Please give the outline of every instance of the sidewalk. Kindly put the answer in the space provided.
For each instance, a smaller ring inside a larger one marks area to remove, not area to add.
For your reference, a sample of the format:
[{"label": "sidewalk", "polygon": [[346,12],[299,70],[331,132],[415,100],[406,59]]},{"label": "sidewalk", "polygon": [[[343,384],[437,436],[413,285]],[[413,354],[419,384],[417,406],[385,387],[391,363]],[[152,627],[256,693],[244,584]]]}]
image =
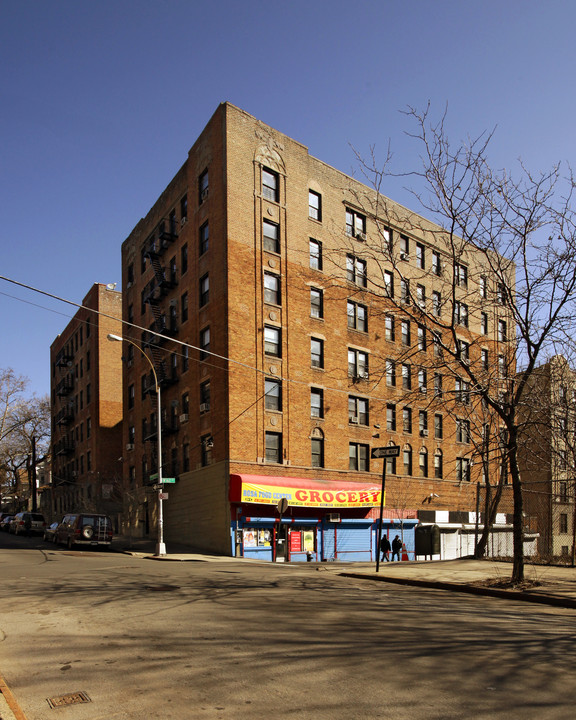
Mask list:
[{"label": "sidewalk", "polygon": [[[522,588],[510,588],[509,583],[512,571],[512,563],[490,560],[458,559],[443,561],[380,562],[378,574],[374,563],[341,563],[337,562],[319,563],[294,563],[291,567],[297,566],[315,571],[325,571],[349,577],[417,586],[443,589],[479,595],[486,595],[576,609],[576,568],[533,564],[525,562],[525,582]],[[118,536],[113,543],[113,550],[160,561],[199,562],[230,562],[255,563],[261,561],[210,554],[180,545],[166,544],[167,555],[160,557],[155,556],[155,542],[148,540],[131,540]]]}]

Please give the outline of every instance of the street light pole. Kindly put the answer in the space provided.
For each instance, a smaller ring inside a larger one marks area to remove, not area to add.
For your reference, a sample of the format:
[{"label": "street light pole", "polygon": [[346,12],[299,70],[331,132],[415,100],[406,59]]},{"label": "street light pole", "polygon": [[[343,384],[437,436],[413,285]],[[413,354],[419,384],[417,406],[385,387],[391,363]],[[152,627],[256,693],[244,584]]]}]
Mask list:
[{"label": "street light pole", "polygon": [[159,487],[158,492],[158,534],[156,551],[155,556],[166,556],[166,547],[164,542],[163,529],[163,502],[162,493],[163,489],[162,466],[162,429],[161,406],[161,393],[156,370],[153,363],[141,347],[130,339],[113,334],[107,334],[107,340],[119,342],[125,341],[137,348],[150,365],[153,374],[157,399],[157,429],[158,439],[157,443],[158,463],[158,473],[157,483]]}]

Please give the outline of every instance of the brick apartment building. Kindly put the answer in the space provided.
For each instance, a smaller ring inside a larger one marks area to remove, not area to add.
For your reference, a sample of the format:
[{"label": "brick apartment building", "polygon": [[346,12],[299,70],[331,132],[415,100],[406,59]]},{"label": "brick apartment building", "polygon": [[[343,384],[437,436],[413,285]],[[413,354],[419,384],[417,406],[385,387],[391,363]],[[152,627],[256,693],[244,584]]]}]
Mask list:
[{"label": "brick apartment building", "polygon": [[82,302],[82,307],[52,344],[50,351],[51,369],[52,479],[50,489],[43,488],[42,508],[56,520],[69,511],[108,512],[119,523],[118,513],[122,511],[122,367],[120,346],[107,341],[107,333],[121,332],[122,294],[109,286],[95,283]]},{"label": "brick apartment building", "polygon": [[535,537],[537,554],[544,559],[558,558],[574,559],[576,531],[576,374],[563,356],[557,355],[536,369],[530,380],[529,391],[522,415],[523,422],[519,445],[519,459],[523,482],[524,511],[526,516],[526,530]]},{"label": "brick apartment building", "polygon": [[[154,364],[162,394],[162,475],[177,478],[163,503],[166,540],[225,553],[273,559],[281,557],[360,560],[374,557],[382,461],[371,459],[371,447],[399,444],[400,457],[388,461],[384,532],[402,535],[409,558],[414,556],[415,527],[420,519],[443,527],[442,557],[471,553],[480,465],[474,463],[474,437],[479,434],[471,414],[470,385],[453,370],[442,376],[433,363],[442,350],[423,310],[458,315],[458,344],[488,371],[496,355],[499,308],[486,297],[490,283],[470,246],[463,245],[456,263],[441,229],[308,154],[307,148],[226,102],[219,106],[179,170],[144,219],[140,220],[122,247],[124,337],[137,344]],[[150,478],[155,473],[158,423],[154,382],[147,359],[130,344],[124,342],[124,480],[129,492],[124,513],[125,532],[155,536],[157,500]],[[484,310],[477,312],[467,298],[483,296]],[[277,505],[283,496],[289,500],[286,511]]]}]

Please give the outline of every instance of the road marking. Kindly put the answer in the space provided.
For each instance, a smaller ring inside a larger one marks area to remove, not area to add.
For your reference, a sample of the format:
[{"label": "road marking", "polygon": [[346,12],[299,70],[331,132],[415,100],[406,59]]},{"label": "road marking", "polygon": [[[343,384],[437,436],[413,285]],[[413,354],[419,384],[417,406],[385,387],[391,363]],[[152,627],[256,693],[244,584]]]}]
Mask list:
[{"label": "road marking", "polygon": [[19,705],[16,699],[6,684],[2,676],[0,674],[0,692],[3,696],[7,703],[16,720],[28,720]]}]

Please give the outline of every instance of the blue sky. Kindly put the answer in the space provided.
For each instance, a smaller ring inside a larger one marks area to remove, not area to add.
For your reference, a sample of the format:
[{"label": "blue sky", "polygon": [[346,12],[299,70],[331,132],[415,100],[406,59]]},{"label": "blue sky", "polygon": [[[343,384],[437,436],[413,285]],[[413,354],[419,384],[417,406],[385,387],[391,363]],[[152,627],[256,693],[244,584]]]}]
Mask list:
[{"label": "blue sky", "polygon": [[[227,100],[306,145],[312,155],[345,172],[357,173],[352,146],[365,153],[372,144],[382,158],[390,141],[396,169],[406,171],[418,168],[418,147],[406,134],[412,127],[401,111],[410,105],[422,109],[429,100],[439,115],[447,104],[449,134],[455,141],[496,127],[490,156],[494,167],[513,167],[520,156],[532,170],[542,170],[561,160],[571,163],[575,152],[576,97],[574,92],[576,4],[570,1],[486,0],[477,3],[454,0],[287,1],[235,0],[0,0],[0,275],[81,304],[93,282],[120,282],[120,245],[142,217],[186,158],[187,152],[219,103]],[[30,378],[29,392],[49,393],[49,347],[75,309],[0,280],[0,311],[3,322],[0,364]],[[400,180],[384,188],[388,196],[418,210]]]}]

